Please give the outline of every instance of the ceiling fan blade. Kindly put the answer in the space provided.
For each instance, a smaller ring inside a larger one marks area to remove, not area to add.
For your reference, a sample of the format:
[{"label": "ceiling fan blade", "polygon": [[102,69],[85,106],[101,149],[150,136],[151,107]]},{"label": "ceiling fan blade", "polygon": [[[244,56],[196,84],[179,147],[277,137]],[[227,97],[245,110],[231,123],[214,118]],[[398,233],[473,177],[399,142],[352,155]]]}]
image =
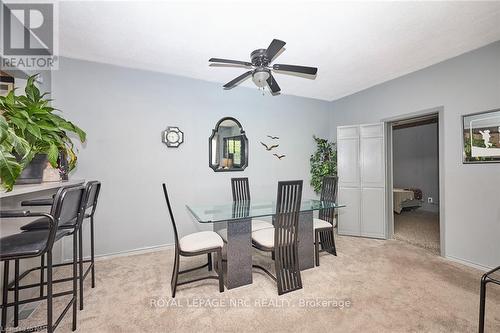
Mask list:
[{"label": "ceiling fan blade", "polygon": [[248,62],[233,60],[217,58],[210,58],[209,61],[210,62],[224,63],[241,65],[244,66],[252,66],[252,63]]},{"label": "ceiling fan blade", "polygon": [[287,43],[285,42],[277,39],[273,39],[266,51],[266,55],[269,60],[270,62],[284,46]]},{"label": "ceiling fan blade", "polygon": [[252,74],[252,72],[254,71],[250,70],[239,76],[231,81],[227,83],[222,87],[227,88],[231,88],[235,86],[238,83]]},{"label": "ceiling fan blade", "polygon": [[318,69],[314,67],[299,66],[293,65],[278,64],[274,64],[272,69],[277,70],[286,71],[300,73],[312,75],[316,75]]},{"label": "ceiling fan blade", "polygon": [[267,82],[272,93],[275,93],[280,92],[281,89],[280,88],[276,81],[272,75],[273,74],[271,74],[266,81],[268,81]]}]

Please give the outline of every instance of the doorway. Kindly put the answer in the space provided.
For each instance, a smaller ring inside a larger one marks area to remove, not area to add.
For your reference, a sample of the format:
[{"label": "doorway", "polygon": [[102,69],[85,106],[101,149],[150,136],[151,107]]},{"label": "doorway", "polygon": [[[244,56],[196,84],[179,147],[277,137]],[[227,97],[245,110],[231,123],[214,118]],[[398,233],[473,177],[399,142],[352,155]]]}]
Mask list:
[{"label": "doorway", "polygon": [[441,254],[440,202],[439,153],[439,113],[434,113],[420,116],[396,120],[389,123],[388,129],[390,138],[390,174],[388,178],[392,181],[391,201],[390,221],[392,221],[392,238],[423,248],[437,255]]}]

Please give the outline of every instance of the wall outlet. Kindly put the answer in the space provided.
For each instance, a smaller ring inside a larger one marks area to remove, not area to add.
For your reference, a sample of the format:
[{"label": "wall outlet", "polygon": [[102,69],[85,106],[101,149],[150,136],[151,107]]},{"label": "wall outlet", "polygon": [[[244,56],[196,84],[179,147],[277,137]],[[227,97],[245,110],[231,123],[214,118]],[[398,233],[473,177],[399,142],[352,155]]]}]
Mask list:
[{"label": "wall outlet", "polygon": [[432,197],[428,197],[427,200],[428,203],[432,204],[433,202],[433,198]]}]

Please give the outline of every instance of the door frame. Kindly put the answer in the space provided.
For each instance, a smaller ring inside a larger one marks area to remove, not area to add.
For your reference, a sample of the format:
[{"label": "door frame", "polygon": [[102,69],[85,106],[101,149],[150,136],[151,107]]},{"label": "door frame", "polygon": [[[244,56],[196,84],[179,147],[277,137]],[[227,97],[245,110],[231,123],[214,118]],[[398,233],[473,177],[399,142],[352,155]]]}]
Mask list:
[{"label": "door frame", "polygon": [[442,257],[446,256],[445,236],[446,232],[445,213],[445,198],[444,175],[445,160],[444,156],[444,106],[440,106],[432,108],[383,119],[381,121],[385,123],[386,165],[386,220],[388,224],[386,230],[387,230],[386,239],[392,239],[394,235],[393,192],[392,194],[393,184],[393,159],[392,128],[391,124],[394,122],[436,114],[438,118],[438,159],[439,165],[438,169],[439,185],[439,193],[438,198],[439,206],[440,242],[440,253]]}]

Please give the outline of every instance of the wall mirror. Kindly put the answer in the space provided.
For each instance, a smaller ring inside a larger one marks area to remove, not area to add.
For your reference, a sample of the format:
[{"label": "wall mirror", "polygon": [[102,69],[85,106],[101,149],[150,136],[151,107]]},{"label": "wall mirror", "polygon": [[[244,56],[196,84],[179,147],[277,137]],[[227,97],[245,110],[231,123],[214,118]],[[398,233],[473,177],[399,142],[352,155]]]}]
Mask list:
[{"label": "wall mirror", "polygon": [[229,117],[225,117],[218,121],[209,139],[209,165],[215,172],[238,171],[242,171],[248,166],[248,140],[240,123],[235,118]]}]

